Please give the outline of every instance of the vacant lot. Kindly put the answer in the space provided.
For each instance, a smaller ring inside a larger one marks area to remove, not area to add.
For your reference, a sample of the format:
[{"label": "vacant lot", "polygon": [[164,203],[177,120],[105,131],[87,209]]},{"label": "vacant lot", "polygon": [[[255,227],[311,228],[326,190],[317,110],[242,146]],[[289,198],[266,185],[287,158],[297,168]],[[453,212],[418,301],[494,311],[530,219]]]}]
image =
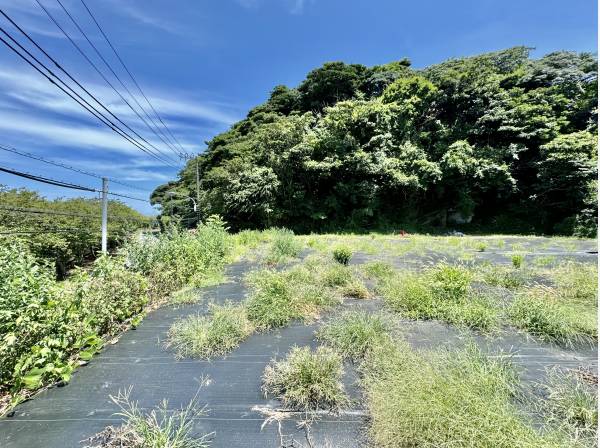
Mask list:
[{"label": "vacant lot", "polygon": [[178,445],[157,444],[151,446],[179,446],[250,447],[311,446],[326,447],[379,446],[383,447],[422,446],[545,447],[594,446],[597,429],[597,300],[596,241],[557,238],[367,235],[324,235],[294,236],[288,232],[249,233],[236,237],[244,257],[225,268],[225,281],[217,285],[185,290],[175,302],[155,310],[117,343],[102,350],[87,366],[76,370],[68,386],[51,388],[15,408],[14,416],[0,420],[0,438],[4,447],[76,447],[80,441],[101,433],[85,446],[109,446],[117,439],[132,447],[172,438],[174,426],[178,428]]}]

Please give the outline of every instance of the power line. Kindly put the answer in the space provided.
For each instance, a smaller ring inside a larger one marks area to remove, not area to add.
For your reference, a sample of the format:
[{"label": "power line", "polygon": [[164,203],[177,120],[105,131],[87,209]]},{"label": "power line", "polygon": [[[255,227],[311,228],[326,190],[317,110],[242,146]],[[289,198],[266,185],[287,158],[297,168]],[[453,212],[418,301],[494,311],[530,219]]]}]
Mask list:
[{"label": "power line", "polygon": [[[96,178],[101,179],[103,178],[103,176],[87,171],[83,170],[67,165],[54,161],[26,152],[18,150],[13,147],[11,147],[0,144],[0,150],[2,150],[23,156],[28,158],[59,167],[86,175]],[[126,183],[120,181],[113,178],[108,178],[110,182],[118,184],[127,187],[139,190],[148,192],[149,191],[139,187]]]},{"label": "power line", "polygon": [[[57,76],[53,71],[48,68],[23,47],[4,29],[0,26],[0,31],[8,37],[27,54],[46,70],[50,75],[46,74],[18,50],[9,43],[4,38],[0,37],[0,41],[3,43],[50,82],[66,94],[81,106],[118,134],[147,154],[154,157],[161,162],[169,164],[167,160],[161,158],[140,144],[114,124],[88,102]],[[50,76],[55,78],[68,89],[74,94],[72,94],[60,85],[55,82]]]},{"label": "power line", "polygon": [[[69,212],[50,210],[21,207],[0,206],[0,211],[14,212],[15,213],[48,215],[55,216],[77,217],[85,219],[101,219],[101,215],[88,214]],[[143,218],[129,217],[124,217],[119,215],[109,214],[109,217],[114,220],[125,222],[131,221],[144,222],[147,221]]]},{"label": "power line", "polygon": [[166,125],[141,88],[139,84],[124,62],[120,56],[104,31],[87,5],[84,0],[81,0],[81,2],[94,22],[104,38],[123,67],[145,100],[156,116],[173,140],[178,145],[183,154],[187,153],[181,144]]},{"label": "power line", "polygon": [[[80,185],[36,175],[2,167],[0,167],[0,172],[5,172],[16,176],[43,183],[66,188],[97,193],[102,193],[102,190],[90,187]],[[145,199],[117,193],[108,192],[108,194],[119,197],[127,198],[133,200],[149,203],[149,201]]]},{"label": "power line", "polygon": [[[175,153],[179,157],[180,155],[176,149],[161,137],[137,111],[129,103],[107,79],[94,63],[87,56],[80,47],[76,44],[59,24],[51,13],[41,4],[40,0],[35,0],[38,4],[69,40],[92,66],[129,107],[146,125],[154,134],[166,144],[169,149]],[[65,7],[60,0],[57,0],[57,2],[68,17],[85,39],[105,65],[129,95],[148,118],[152,120],[136,98],[130,91],[103,56],[81,27]]]},{"label": "power line", "polygon": [[[78,81],[60,64],[39,45],[36,41],[2,10],[0,10],[0,13],[41,52],[61,71],[67,76],[81,89],[108,113],[148,145],[155,149],[157,152],[162,154],[159,149],[150,143],[124,122],[109,109],[91,93]],[[43,64],[35,59],[41,66]],[[18,45],[22,48],[24,47]]]}]

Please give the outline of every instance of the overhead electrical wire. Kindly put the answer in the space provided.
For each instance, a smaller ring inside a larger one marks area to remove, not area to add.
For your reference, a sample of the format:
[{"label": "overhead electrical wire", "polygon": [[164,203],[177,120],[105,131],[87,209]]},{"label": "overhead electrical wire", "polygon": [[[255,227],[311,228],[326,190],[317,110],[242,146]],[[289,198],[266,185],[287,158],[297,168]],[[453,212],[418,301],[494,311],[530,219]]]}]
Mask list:
[{"label": "overhead electrical wire", "polygon": [[[0,9],[0,13],[30,42],[52,62],[55,66],[67,76],[81,89],[109,114],[118,121],[130,131],[134,133],[141,140],[160,154],[161,154],[161,151],[143,137],[117,116],[78,81],[54,58],[45,50],[22,28],[11,18],[6,13]],[[41,66],[41,62],[37,61]]]},{"label": "overhead electrical wire", "polygon": [[[154,134],[172,151],[180,158],[180,153],[159,134],[152,127],[145,118],[140,115],[106,77],[93,61],[87,55],[82,49],[71,37],[59,23],[49,10],[42,4],[40,0],[36,0],[36,3],[43,9],[46,14],[78,51],[111,88],[121,99],[144,123],[150,130]],[[147,113],[139,103],[137,99],[130,91],[103,56],[85,32],[61,2],[56,0],[62,9],[98,56],[121,85],[142,111],[148,117]]]},{"label": "overhead electrical wire", "polygon": [[[0,144],[0,150],[6,151],[48,164],[59,167],[92,177],[96,178],[101,179],[105,177],[95,173],[80,169],[35,155],[30,153],[18,150],[16,148]],[[107,177],[108,180],[112,183],[118,184],[126,187],[143,191],[149,192],[150,191],[124,182],[123,182],[116,179]]]},{"label": "overhead electrical wire", "polygon": [[100,32],[112,50],[116,57],[135,85],[145,100],[165,129],[181,150],[184,156],[186,152],[181,144],[166,125],[142,89],[137,81],[120,56],[117,51],[90,9],[87,5],[84,0],[80,0]]},{"label": "overhead electrical wire", "polygon": [[[16,48],[0,36],[0,41],[3,43],[50,82],[66,94],[81,106],[93,115],[119,135],[147,154],[152,156],[163,163],[171,164],[167,160],[163,159],[146,148],[123,131],[108,119],[94,107],[57,76],[53,71],[48,68],[20,44],[5,30],[0,25],[0,31],[12,41],[28,55],[46,70],[49,74],[45,73],[25,56]],[[58,82],[66,87],[66,89],[57,83],[53,78],[57,79]]]},{"label": "overhead electrical wire", "polygon": [[[59,216],[76,217],[86,219],[101,219],[101,215],[79,213],[50,210],[21,207],[1,206],[0,204],[0,211],[3,211],[26,214]],[[131,221],[146,221],[144,218],[126,217],[109,213],[108,215],[111,219],[124,222]]]},{"label": "overhead electrical wire", "polygon": [[[0,172],[5,172],[16,176],[51,185],[83,191],[98,193],[102,193],[102,190],[91,187],[84,186],[54,179],[19,171],[4,167],[0,167]],[[118,193],[108,192],[109,195],[126,198],[143,202],[150,202],[146,199],[145,199]]]}]

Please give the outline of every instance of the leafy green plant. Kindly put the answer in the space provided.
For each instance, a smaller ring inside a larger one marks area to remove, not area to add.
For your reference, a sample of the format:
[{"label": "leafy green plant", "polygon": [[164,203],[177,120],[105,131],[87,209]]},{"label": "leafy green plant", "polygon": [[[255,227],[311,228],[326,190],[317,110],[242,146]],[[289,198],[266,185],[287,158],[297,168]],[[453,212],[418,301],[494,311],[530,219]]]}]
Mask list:
[{"label": "leafy green plant", "polygon": [[524,256],[521,254],[515,254],[511,256],[511,260],[513,267],[517,269],[521,268],[524,262]]},{"label": "leafy green plant", "polygon": [[194,434],[194,424],[196,419],[206,414],[206,408],[198,405],[196,396],[187,406],[173,412],[169,407],[168,403],[165,399],[155,408],[148,412],[142,409],[139,404],[131,399],[131,388],[123,392],[121,390],[117,395],[109,397],[121,410],[116,414],[124,420],[123,426],[117,427],[109,426],[101,432],[84,441],[86,448],[104,448],[109,447],[132,448],[207,448],[209,444],[209,435],[198,436]]},{"label": "leafy green plant", "polygon": [[369,314],[365,312],[347,312],[339,316],[333,318],[317,331],[317,339],[338,352],[342,357],[354,360],[360,360],[377,345],[388,338],[393,328],[393,324],[389,318],[382,314]]},{"label": "leafy green plant", "polygon": [[479,252],[484,252],[487,248],[487,244],[484,242],[479,242],[475,245],[475,249]]},{"label": "leafy green plant", "polygon": [[211,305],[209,315],[205,316],[191,316],[175,322],[169,330],[167,345],[175,350],[178,357],[209,358],[226,354],[235,348],[255,330],[247,316],[245,307],[226,304],[221,306]]},{"label": "leafy green plant", "polygon": [[344,370],[341,356],[328,347],[319,347],[313,351],[308,347],[294,347],[282,361],[273,360],[265,369],[263,376],[263,390],[266,396],[273,395],[282,402],[285,407],[298,410],[307,411],[322,409],[338,410],[348,403],[348,399],[341,381]]},{"label": "leafy green plant", "polygon": [[395,271],[392,265],[388,263],[380,261],[375,261],[373,262],[369,262],[362,265],[362,269],[367,278],[375,279],[379,281],[387,279],[393,276]]},{"label": "leafy green plant", "polygon": [[347,246],[338,246],[333,249],[333,259],[337,262],[345,266],[348,265],[350,260],[352,256],[352,249]]}]

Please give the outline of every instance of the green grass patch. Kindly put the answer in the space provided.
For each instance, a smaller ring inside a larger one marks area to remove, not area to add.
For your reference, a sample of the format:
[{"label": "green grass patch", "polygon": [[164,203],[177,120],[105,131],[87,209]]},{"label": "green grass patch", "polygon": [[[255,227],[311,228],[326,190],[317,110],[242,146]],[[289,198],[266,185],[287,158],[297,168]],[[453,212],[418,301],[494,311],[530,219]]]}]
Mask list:
[{"label": "green grass patch", "polygon": [[291,230],[283,229],[275,229],[271,232],[273,233],[272,241],[269,247],[266,255],[265,262],[270,265],[273,265],[287,262],[297,257],[302,250],[302,246],[301,239],[297,238]]},{"label": "green grass patch", "polygon": [[404,341],[397,344],[388,343],[377,346],[367,356],[362,366],[364,387],[370,416],[370,432],[374,445],[382,448],[411,447],[481,447],[490,448],[555,447],[564,446],[558,436],[538,433],[513,403],[517,382],[516,375],[506,361],[500,358],[488,358],[474,346],[451,352],[445,351],[419,352],[412,349]]},{"label": "green grass patch", "polygon": [[204,358],[208,359],[225,354],[235,348],[253,332],[254,328],[247,316],[245,307],[226,304],[222,306],[211,305],[210,314],[206,316],[191,316],[175,322],[170,329],[168,335],[168,346],[174,349],[178,357]]},{"label": "green grass patch", "polygon": [[543,415],[548,426],[554,428],[558,428],[567,435],[569,439],[581,446],[597,446],[598,414],[598,395],[597,386],[588,382],[580,375],[582,371],[566,371],[554,369],[549,372],[547,382],[541,386],[545,396],[539,400],[539,412]]},{"label": "green grass patch", "polygon": [[285,359],[279,361],[273,360],[265,369],[263,377],[263,391],[266,396],[272,395],[281,401],[286,408],[297,410],[306,411],[321,409],[338,410],[347,405],[349,401],[342,383],[343,369],[342,357],[330,348],[326,347],[319,347],[313,351],[308,347],[295,347],[288,354]]},{"label": "green grass patch", "polygon": [[318,340],[335,350],[345,358],[351,359],[355,361],[362,359],[368,352],[388,338],[390,333],[394,327],[390,318],[382,314],[370,314],[365,312],[351,311],[342,314],[333,318],[318,330],[317,335]]},{"label": "green grass patch", "polygon": [[373,262],[369,262],[362,265],[362,271],[366,277],[372,279],[380,281],[387,279],[391,277],[395,274],[395,270],[393,266],[387,262],[379,261],[375,261]]},{"label": "green grass patch", "polygon": [[578,304],[565,300],[559,289],[537,286],[529,289],[518,295],[508,310],[508,315],[513,325],[524,330],[533,335],[549,341],[564,345],[571,345],[581,343],[591,343],[597,340],[597,332],[596,313],[594,309],[583,307]]},{"label": "green grass patch", "polygon": [[387,306],[394,311],[399,312],[412,319],[438,319],[451,323],[485,331],[492,330],[498,326],[500,314],[498,308],[493,299],[480,292],[475,292],[471,287],[472,273],[464,267],[441,264],[420,273],[402,273],[382,282],[377,289],[382,295]]},{"label": "green grass patch", "polygon": [[352,256],[352,249],[348,246],[338,246],[333,249],[332,255],[334,260],[342,265],[347,266]]}]

